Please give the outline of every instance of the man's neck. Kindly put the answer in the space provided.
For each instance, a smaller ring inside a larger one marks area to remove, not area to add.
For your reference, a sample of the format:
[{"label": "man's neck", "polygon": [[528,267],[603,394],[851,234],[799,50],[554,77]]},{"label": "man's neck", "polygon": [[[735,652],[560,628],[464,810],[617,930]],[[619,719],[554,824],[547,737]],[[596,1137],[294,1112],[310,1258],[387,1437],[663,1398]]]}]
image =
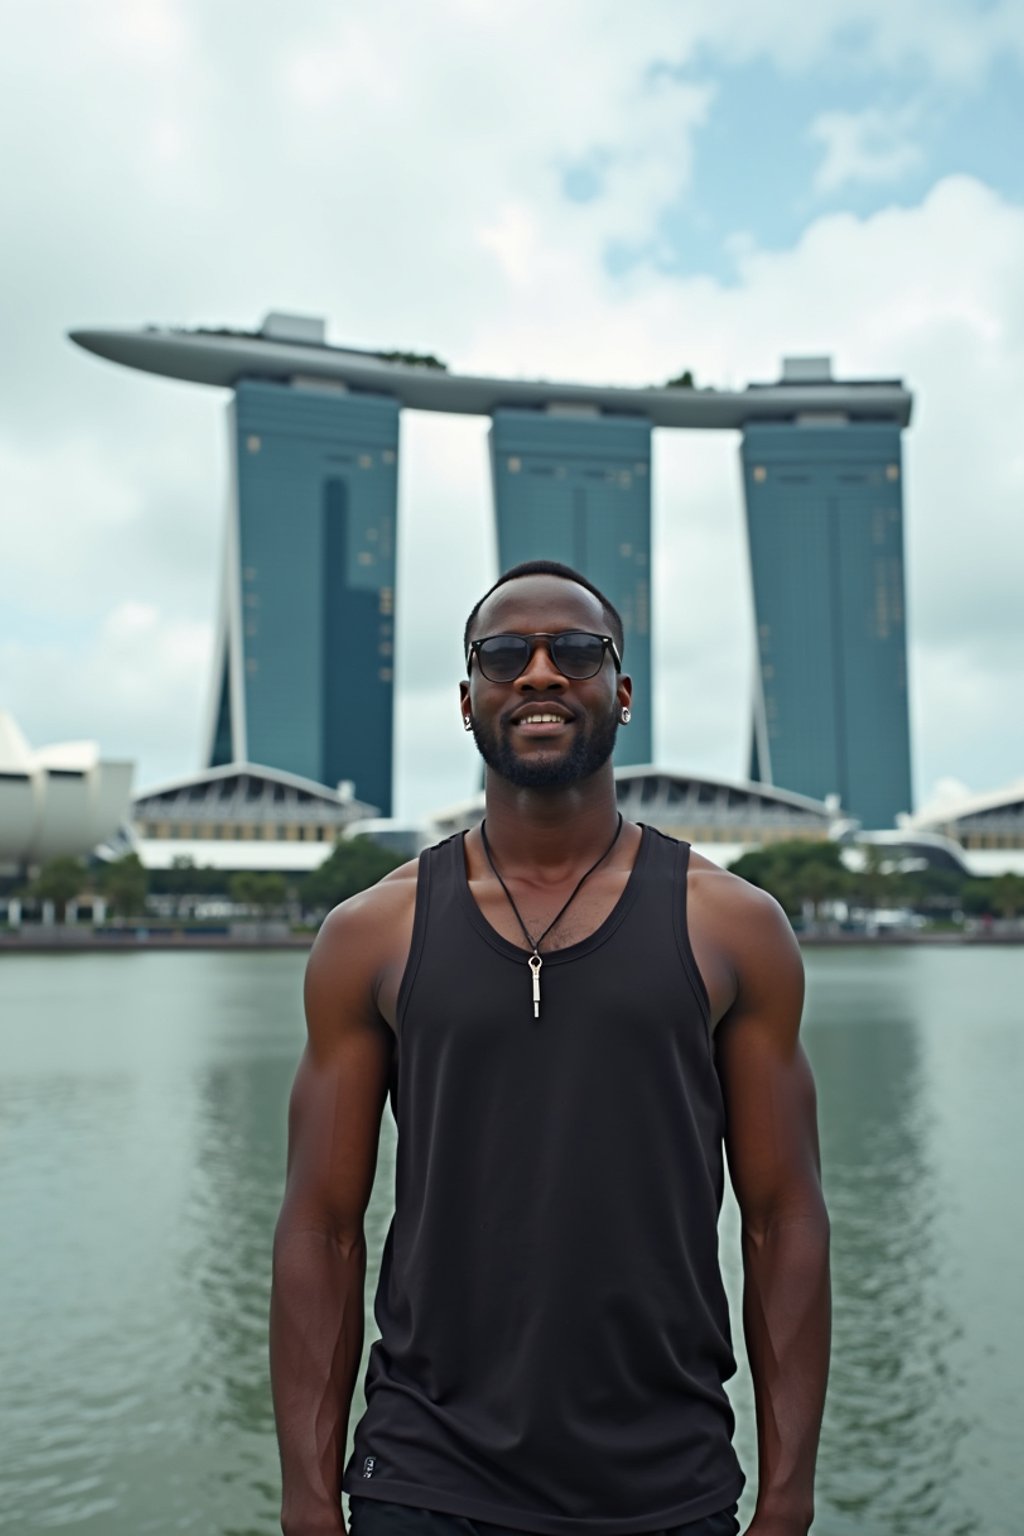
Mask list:
[{"label": "man's neck", "polygon": [[487,834],[496,859],[503,872],[546,869],[553,874],[597,858],[615,833],[618,813],[611,764],[573,786],[544,789],[520,789],[488,769],[485,782]]}]

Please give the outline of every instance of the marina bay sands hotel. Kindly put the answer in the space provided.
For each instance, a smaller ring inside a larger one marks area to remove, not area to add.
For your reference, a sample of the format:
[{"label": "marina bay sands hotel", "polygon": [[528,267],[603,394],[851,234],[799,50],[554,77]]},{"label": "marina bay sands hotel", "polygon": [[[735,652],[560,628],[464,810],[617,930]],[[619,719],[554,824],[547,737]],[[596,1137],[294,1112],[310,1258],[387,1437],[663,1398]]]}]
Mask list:
[{"label": "marina bay sands hotel", "polygon": [[[681,386],[639,389],[454,375],[431,357],[361,351],[327,344],[323,321],[272,313],[258,332],[161,329],[75,331],[72,340],[106,359],[156,374],[231,389],[232,487],[207,765],[249,761],[329,785],[352,780],[357,797],[391,814],[397,476],[401,408],[488,416],[500,567],[535,558],[557,558],[585,572],[619,608],[625,625],[625,664],[635,681],[633,722],[615,750],[619,765],[651,763],[651,439],[653,428],[739,430],[757,639],[749,778],[821,800],[831,795],[867,827],[886,827],[911,806],[903,557],[901,429],[909,423],[912,398],[899,381],[836,382],[827,359],[789,359],[780,382],[730,392]],[[352,710],[351,676],[360,677],[358,712]]]}]

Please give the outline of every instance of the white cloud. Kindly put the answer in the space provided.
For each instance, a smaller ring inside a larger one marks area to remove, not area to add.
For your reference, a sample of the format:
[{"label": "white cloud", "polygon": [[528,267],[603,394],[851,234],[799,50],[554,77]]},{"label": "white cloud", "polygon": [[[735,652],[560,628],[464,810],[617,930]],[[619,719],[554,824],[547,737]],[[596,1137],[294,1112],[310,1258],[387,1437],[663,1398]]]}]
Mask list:
[{"label": "white cloud", "polygon": [[493,252],[505,277],[514,285],[526,282],[538,258],[540,241],[539,227],[530,210],[520,205],[508,204],[499,209],[494,220],[479,230],[477,237],[482,250]]},{"label": "white cloud", "polygon": [[54,422],[49,440],[21,444],[0,436],[0,604],[9,624],[15,613],[31,620],[54,615],[63,623],[95,623],[115,593],[129,591],[140,600],[161,604],[170,596],[186,615],[204,614],[215,588],[212,569],[197,582],[198,561],[213,561],[224,491],[221,483],[226,452],[220,411],[195,413],[187,400],[179,421],[159,411],[110,415],[106,431],[82,423]]},{"label": "white cloud", "polygon": [[198,758],[200,732],[207,703],[208,665],[212,639],[212,624],[178,619],[149,604],[125,601],[101,616],[96,626],[77,644],[7,638],[0,640],[0,697],[35,747],[59,739],[98,739],[103,757],[134,759],[138,765],[137,784],[193,768]]},{"label": "white cloud", "polygon": [[686,48],[711,47],[722,58],[739,61],[765,56],[786,73],[798,74],[826,61],[870,74],[910,70],[947,85],[976,86],[995,61],[1024,57],[1024,11],[1016,0],[979,4],[977,0],[887,0],[829,0],[828,4],[805,8],[793,0],[762,0],[754,7],[745,0],[710,0],[706,4],[690,6],[678,32]]},{"label": "white cloud", "polygon": [[923,151],[913,136],[918,127],[919,113],[913,106],[887,111],[872,106],[859,112],[832,111],[819,114],[810,125],[810,137],[823,146],[823,157],[814,177],[814,190],[820,194],[834,194],[852,183],[891,183],[899,180],[923,163]]},{"label": "white cloud", "polygon": [[186,49],[186,26],[180,9],[169,0],[114,0],[111,16],[115,19],[110,31],[111,41],[134,61],[154,62],[163,65],[178,63]]},{"label": "white cloud", "polygon": [[969,787],[959,780],[951,777],[943,777],[936,782],[926,802],[919,807],[918,814],[929,817],[940,815],[959,806],[971,793]]}]

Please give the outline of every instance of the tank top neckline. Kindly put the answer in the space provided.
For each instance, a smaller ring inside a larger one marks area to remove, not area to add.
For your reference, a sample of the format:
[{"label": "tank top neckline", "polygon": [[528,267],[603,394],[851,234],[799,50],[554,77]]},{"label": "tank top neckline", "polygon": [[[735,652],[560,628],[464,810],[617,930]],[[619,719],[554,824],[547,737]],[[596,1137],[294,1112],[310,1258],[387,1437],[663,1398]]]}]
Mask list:
[{"label": "tank top neckline", "polygon": [[[634,903],[640,887],[640,875],[648,860],[652,840],[650,826],[639,822],[641,841],[623,889],[610,912],[592,933],[572,944],[553,950],[541,949],[541,956],[545,966],[569,962],[588,954],[605,942],[618,928]],[[466,865],[464,831],[451,842],[452,855],[456,864],[455,875],[461,905],[471,924],[495,950],[522,964],[530,953],[525,946],[513,943],[498,932],[484,915],[473,896],[469,883]]]}]

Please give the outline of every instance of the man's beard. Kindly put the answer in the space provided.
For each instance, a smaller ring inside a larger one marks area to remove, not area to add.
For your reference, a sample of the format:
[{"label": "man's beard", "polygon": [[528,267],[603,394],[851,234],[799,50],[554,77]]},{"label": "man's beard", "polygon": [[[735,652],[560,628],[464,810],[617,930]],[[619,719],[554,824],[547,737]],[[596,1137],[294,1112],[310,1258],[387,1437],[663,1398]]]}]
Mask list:
[{"label": "man's beard", "polygon": [[472,717],[472,733],[478,749],[488,767],[516,788],[537,789],[568,787],[590,777],[607,762],[613,750],[619,725],[619,714],[617,706],[605,718],[594,723],[588,732],[576,729],[570,749],[558,757],[534,761],[519,755],[512,746],[508,727],[485,732]]}]

